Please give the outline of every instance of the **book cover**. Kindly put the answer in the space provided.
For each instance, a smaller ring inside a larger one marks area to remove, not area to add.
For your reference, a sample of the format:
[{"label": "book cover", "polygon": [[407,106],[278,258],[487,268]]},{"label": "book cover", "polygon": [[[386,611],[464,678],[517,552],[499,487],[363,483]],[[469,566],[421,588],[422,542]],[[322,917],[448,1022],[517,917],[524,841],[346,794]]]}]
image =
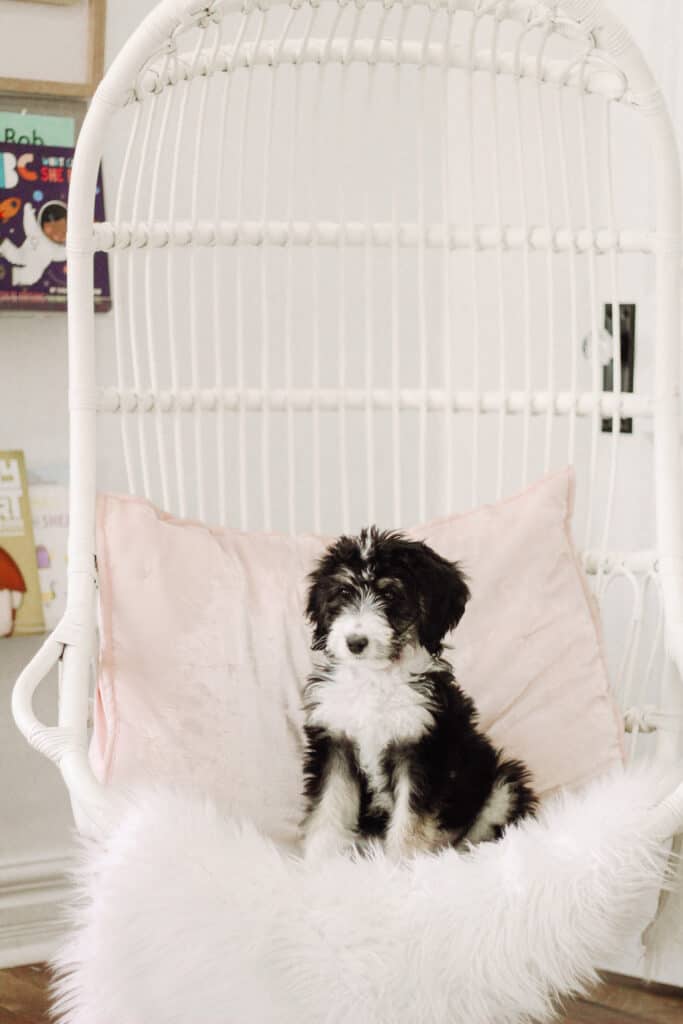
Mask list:
[{"label": "book cover", "polygon": [[0,110],[0,143],[23,145],[48,145],[74,147],[75,142],[75,119],[71,117]]},{"label": "book cover", "polygon": [[37,564],[43,604],[43,611],[46,628],[51,631],[57,626],[65,611],[67,587],[68,513],[68,487],[58,484],[38,483],[29,485],[29,497],[32,516]]},{"label": "book cover", "polygon": [[[68,189],[73,159],[74,148],[33,144],[17,145],[1,144],[0,149],[0,309],[44,311],[49,310],[66,311],[67,285],[66,245]],[[110,309],[111,301],[107,254],[99,251],[94,256],[94,305],[96,313]],[[95,221],[104,221],[104,209],[100,171],[98,178],[95,212]]]},{"label": "book cover", "polygon": [[24,457],[22,451],[0,451],[0,637],[40,633],[45,631],[41,591],[39,580]]}]

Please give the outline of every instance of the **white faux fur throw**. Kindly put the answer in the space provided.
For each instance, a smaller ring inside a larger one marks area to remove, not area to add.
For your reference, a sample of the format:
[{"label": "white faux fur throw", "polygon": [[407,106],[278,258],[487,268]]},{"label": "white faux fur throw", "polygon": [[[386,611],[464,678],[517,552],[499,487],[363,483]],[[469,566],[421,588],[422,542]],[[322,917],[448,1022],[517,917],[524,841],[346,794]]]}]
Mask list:
[{"label": "white faux fur throw", "polygon": [[652,897],[662,878],[667,853],[653,841],[647,812],[660,794],[655,776],[642,771],[593,783],[582,794],[557,797],[545,806],[539,818],[509,830],[502,840],[462,853],[450,851],[394,866],[380,854],[364,861],[336,858],[314,868],[281,851],[248,825],[223,820],[209,803],[168,791],[142,792],[104,845],[88,847],[79,876],[80,900],[74,912],[75,931],[58,958],[57,1006],[67,1024],[503,1024],[551,1018],[558,997],[582,990],[594,979],[593,966],[619,946],[634,923],[643,895]]}]

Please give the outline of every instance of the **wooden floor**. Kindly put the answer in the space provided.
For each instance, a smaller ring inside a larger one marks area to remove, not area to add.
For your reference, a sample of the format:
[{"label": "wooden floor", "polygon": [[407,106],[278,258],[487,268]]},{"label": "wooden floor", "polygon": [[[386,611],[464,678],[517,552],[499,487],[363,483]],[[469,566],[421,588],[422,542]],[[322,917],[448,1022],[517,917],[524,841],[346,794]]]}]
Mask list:
[{"label": "wooden floor", "polygon": [[[659,986],[649,988],[628,979],[609,975],[589,1000],[578,1000],[564,1007],[565,1016],[558,1018],[558,1024],[669,1024],[683,1024],[683,990]],[[48,1021],[47,1008],[47,995],[48,973],[43,966],[26,966],[0,971],[0,1024],[43,1024]],[[144,1024],[155,1024],[149,1021]]]},{"label": "wooden floor", "polygon": [[42,1024],[49,1019],[47,1013],[48,1002],[46,988],[50,977],[43,966],[24,966],[0,971],[0,1024]]},{"label": "wooden floor", "polygon": [[636,1024],[646,1022],[653,1024],[683,1024],[683,989],[657,985],[647,986],[638,981],[615,975],[606,975],[603,984],[593,992],[589,1000],[578,1000],[565,1007],[565,1016],[561,1018],[562,1024]]}]

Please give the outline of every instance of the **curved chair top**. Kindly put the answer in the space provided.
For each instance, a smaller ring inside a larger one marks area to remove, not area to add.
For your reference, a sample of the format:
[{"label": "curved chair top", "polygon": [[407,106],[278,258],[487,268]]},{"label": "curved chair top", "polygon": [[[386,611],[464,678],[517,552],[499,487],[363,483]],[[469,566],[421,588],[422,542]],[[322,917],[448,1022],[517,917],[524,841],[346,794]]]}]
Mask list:
[{"label": "curved chair top", "polygon": [[[70,253],[92,250],[92,198],[95,192],[97,169],[105,144],[110,120],[130,99],[141,71],[152,58],[173,50],[175,37],[184,32],[241,12],[247,14],[256,9],[264,12],[277,7],[293,6],[350,5],[364,6],[368,0],[161,0],[128,39],[105,74],[95,94],[80,134],[73,168],[72,193],[84,198],[81,203],[71,203],[67,244]],[[628,87],[632,104],[646,114],[661,114],[668,122],[669,116],[660,91],[639,48],[603,0],[369,0],[388,9],[396,6],[441,9],[453,13],[470,12],[479,17],[494,15],[536,27],[555,24],[561,33],[573,25],[618,70]],[[663,134],[673,136],[668,123]]]},{"label": "curved chair top", "polygon": [[[634,91],[649,94],[655,89],[655,83],[638,49],[626,29],[610,11],[603,0],[477,0],[376,0],[385,7],[399,6],[425,6],[472,13],[482,16],[499,12],[501,16],[522,22],[573,22],[585,35],[593,37],[596,47],[613,59],[626,74]],[[96,94],[96,100],[116,106],[122,106],[131,92],[131,69],[138,69],[179,32],[242,11],[247,12],[255,7],[264,10],[289,4],[298,7],[303,6],[303,0],[186,0],[161,0],[158,6],[146,17],[121,50],[104,77]],[[367,0],[323,0],[331,4],[356,2],[363,7]],[[319,6],[321,0],[310,0],[313,6]]]}]

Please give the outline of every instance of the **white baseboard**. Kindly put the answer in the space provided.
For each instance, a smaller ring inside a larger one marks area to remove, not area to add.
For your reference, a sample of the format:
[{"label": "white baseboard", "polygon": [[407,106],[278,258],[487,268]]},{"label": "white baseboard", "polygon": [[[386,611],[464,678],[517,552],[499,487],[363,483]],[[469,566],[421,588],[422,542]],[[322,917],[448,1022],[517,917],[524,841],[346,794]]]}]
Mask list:
[{"label": "white baseboard", "polygon": [[638,979],[676,987],[683,988],[683,966],[681,962],[680,950],[673,948],[662,959],[655,970],[649,974],[645,972],[642,953],[634,951],[630,953],[626,952],[601,964],[601,968],[609,971]]},{"label": "white baseboard", "polygon": [[0,969],[44,961],[53,954],[65,929],[63,907],[69,896],[68,872],[72,863],[66,854],[59,853],[45,858],[0,863]]}]

